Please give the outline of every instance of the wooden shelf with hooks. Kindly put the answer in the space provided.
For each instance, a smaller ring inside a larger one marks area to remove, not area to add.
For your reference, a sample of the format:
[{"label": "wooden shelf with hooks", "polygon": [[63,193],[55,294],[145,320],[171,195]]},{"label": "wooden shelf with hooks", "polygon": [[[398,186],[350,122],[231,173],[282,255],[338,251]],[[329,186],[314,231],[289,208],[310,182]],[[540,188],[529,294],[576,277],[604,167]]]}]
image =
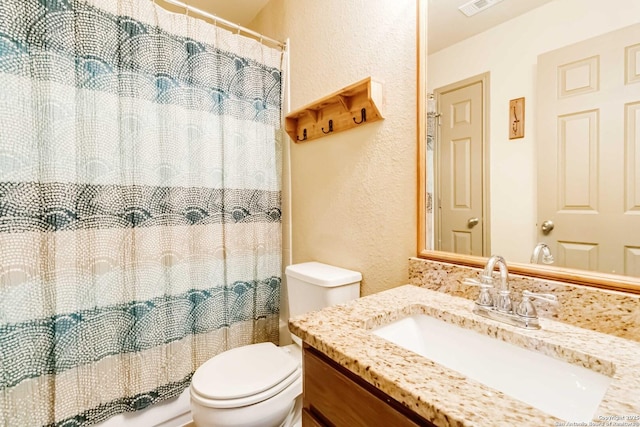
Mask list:
[{"label": "wooden shelf with hooks", "polygon": [[286,116],[285,130],[295,143],[306,142],[369,123],[383,119],[381,109],[383,102],[383,96],[382,83],[368,77],[292,112]]}]

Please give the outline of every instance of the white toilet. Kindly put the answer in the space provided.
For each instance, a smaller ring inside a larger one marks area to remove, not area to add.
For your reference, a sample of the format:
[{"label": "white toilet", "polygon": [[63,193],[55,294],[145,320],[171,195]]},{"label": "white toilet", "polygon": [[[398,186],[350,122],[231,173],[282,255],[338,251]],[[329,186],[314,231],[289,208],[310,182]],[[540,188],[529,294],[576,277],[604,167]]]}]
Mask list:
[{"label": "white toilet", "polygon": [[[300,425],[302,384],[301,351],[301,339],[292,335],[294,344],[279,348],[271,343],[260,343],[231,349],[208,360],[194,373],[190,387],[191,409],[194,424],[198,427],[234,427],[238,426],[263,427],[286,427]],[[289,311],[291,317],[358,298],[361,273],[316,262],[289,265],[286,269]]]}]

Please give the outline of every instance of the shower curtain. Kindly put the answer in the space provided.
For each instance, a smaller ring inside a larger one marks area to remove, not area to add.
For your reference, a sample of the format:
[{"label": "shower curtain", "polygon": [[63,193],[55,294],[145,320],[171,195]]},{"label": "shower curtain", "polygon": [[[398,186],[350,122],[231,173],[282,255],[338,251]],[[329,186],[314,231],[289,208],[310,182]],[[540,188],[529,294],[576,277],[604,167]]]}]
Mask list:
[{"label": "shower curtain", "polygon": [[281,273],[280,164],[282,51],[194,18],[164,11],[149,0],[1,0],[0,5],[0,427],[53,425],[75,426],[96,424],[118,413],[136,410],[179,394],[188,384],[195,369],[210,357],[232,347],[262,341],[277,341]]}]

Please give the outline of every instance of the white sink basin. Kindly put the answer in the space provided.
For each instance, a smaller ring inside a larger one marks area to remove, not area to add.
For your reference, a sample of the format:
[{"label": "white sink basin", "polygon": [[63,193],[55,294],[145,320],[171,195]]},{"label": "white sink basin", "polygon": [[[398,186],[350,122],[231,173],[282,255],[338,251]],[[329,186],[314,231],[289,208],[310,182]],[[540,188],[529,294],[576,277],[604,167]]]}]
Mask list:
[{"label": "white sink basin", "polygon": [[515,398],[543,411],[566,421],[587,422],[593,420],[596,411],[612,379],[599,373],[529,350],[456,326],[426,315],[414,315],[375,329],[371,331],[376,335],[421,355],[435,362]]}]

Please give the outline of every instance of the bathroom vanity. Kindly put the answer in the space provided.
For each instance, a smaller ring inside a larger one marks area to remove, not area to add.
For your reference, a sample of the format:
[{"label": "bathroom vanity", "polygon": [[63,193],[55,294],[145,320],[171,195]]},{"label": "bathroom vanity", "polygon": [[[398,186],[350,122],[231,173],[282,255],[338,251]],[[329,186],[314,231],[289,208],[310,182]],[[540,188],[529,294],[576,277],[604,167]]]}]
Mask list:
[{"label": "bathroom vanity", "polygon": [[[482,381],[436,362],[376,334],[377,328],[416,315],[432,318],[463,330],[473,331],[490,343],[494,340],[552,358],[589,371],[607,380],[602,393],[587,411],[590,420],[601,423],[617,419],[640,425],[640,343],[547,319],[540,319],[541,330],[526,330],[472,314],[473,301],[411,285],[406,285],[347,303],[290,319],[290,330],[304,340],[304,425],[383,425],[470,426],[552,426],[567,422],[583,422],[585,419],[567,419],[546,412],[537,405],[527,403]],[[554,376],[533,386],[542,388],[541,397],[558,385]],[[458,353],[479,354],[481,350],[472,345]],[[514,383],[523,382],[524,375],[505,376]],[[524,374],[528,369],[517,368]],[[463,341],[452,337],[449,341]]]},{"label": "bathroom vanity", "polygon": [[433,426],[432,424],[394,399],[354,374],[314,348],[305,344],[303,350],[304,356],[304,386],[303,419],[305,425],[316,426],[370,426],[379,425],[399,427]]}]

